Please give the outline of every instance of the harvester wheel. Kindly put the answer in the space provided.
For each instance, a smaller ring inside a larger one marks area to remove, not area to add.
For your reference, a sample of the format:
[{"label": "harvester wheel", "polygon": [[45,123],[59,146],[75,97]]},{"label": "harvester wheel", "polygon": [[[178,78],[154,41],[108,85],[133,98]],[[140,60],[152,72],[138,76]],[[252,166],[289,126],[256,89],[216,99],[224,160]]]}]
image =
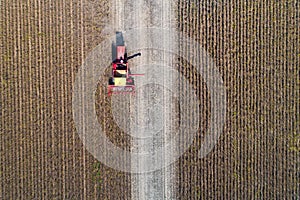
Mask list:
[{"label": "harvester wheel", "polygon": [[109,81],[109,85],[114,85],[113,79],[114,78],[110,77],[108,83]]}]

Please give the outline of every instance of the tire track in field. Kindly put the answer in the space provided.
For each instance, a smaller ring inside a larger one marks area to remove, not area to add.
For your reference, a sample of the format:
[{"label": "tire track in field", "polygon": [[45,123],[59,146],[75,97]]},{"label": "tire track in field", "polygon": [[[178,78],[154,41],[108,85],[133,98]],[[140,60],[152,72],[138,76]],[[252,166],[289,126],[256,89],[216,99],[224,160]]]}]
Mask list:
[{"label": "tire track in field", "polygon": [[[153,134],[146,139],[136,138],[132,139],[132,151],[139,154],[143,153],[156,152],[161,144],[163,146],[168,142],[165,138],[173,132],[171,116],[172,110],[171,94],[164,87],[162,91],[157,91],[153,85],[142,86],[148,82],[155,82],[155,75],[151,67],[146,65],[152,61],[160,64],[160,72],[163,73],[164,80],[156,84],[166,85],[166,81],[173,81],[165,67],[172,67],[173,58],[169,53],[161,52],[160,60],[157,59],[152,51],[142,50],[142,56],[131,62],[131,66],[136,66],[145,73],[144,77],[136,79],[137,88],[141,88],[137,93],[136,98],[132,98],[131,103],[134,108],[135,112],[131,112],[131,115],[136,115],[133,123],[138,124],[136,129],[134,129],[135,124],[131,124],[131,132],[135,135],[141,136],[146,134],[146,132],[153,131],[149,126],[149,120],[165,116],[163,119],[163,126],[160,134]],[[118,31],[124,31],[134,29],[138,29],[136,36],[136,41],[142,46],[152,46],[151,42],[159,40],[167,45],[171,42],[167,35],[162,38],[146,38],[145,27],[154,27],[168,29],[172,28],[172,20],[174,16],[172,12],[172,8],[171,1],[155,0],[156,1],[142,0],[135,1],[131,0],[119,0],[112,3],[115,10],[115,26]],[[137,174],[132,174],[131,179],[131,193],[132,199],[174,199],[174,180],[175,168],[172,166],[153,172],[144,172],[148,165],[166,160],[166,155],[170,155],[168,151],[161,155],[161,158],[152,158],[152,160],[142,157],[132,158],[131,162],[133,170],[141,172]],[[151,112],[154,101],[153,96],[149,95],[150,91],[154,91],[160,99],[160,110],[155,113]]]}]

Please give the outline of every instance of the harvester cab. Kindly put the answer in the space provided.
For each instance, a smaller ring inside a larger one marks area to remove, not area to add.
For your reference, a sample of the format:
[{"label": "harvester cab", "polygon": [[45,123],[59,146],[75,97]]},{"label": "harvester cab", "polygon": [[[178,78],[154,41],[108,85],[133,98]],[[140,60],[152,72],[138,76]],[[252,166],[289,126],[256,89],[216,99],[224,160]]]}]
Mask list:
[{"label": "harvester cab", "polygon": [[132,74],[128,64],[128,60],[138,56],[141,56],[141,53],[138,53],[131,56],[127,56],[127,54],[126,49],[123,41],[121,45],[118,45],[118,40],[121,40],[117,37],[121,37],[122,35],[121,36],[117,34],[116,54],[116,58],[113,60],[112,65],[112,71],[111,76],[108,81],[108,95],[116,94],[133,93],[135,92],[135,85],[133,76],[141,76],[144,74]]}]

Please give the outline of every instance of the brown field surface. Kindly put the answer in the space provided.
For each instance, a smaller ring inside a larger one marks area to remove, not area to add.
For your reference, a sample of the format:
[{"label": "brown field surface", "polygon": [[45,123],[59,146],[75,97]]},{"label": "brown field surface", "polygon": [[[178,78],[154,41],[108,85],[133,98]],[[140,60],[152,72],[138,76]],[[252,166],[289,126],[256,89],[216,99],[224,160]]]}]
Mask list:
[{"label": "brown field surface", "polygon": [[[299,29],[299,4],[297,0],[273,1],[205,1],[187,0],[179,2],[176,10],[178,30],[195,39],[212,57],[222,76],[227,96],[227,109],[225,126],[222,134],[213,150],[205,158],[199,159],[198,154],[203,136],[209,124],[210,95],[202,78],[187,61],[179,57],[177,69],[194,86],[201,101],[201,123],[202,127],[189,150],[174,164],[176,171],[176,199],[300,199],[300,172],[299,85],[300,48]],[[85,58],[108,34],[103,30],[110,21],[112,9],[110,2],[86,0],[76,1],[0,0],[0,105],[1,111],[0,134],[0,199],[131,199],[131,174],[112,169],[97,161],[85,148],[76,131],[72,110],[72,89],[76,75]],[[113,121],[109,99],[103,89],[97,88],[96,95],[98,100],[96,106],[99,123],[105,128],[107,136],[117,145],[125,149],[130,149],[130,137],[121,130]],[[181,93],[186,92],[179,86]]]}]

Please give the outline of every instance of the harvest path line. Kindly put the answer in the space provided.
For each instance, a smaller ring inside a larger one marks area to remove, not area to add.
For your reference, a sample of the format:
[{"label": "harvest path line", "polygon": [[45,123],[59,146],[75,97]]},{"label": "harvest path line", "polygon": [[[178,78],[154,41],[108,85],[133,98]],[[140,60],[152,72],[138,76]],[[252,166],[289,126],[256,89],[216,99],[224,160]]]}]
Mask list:
[{"label": "harvest path line", "polygon": [[[160,56],[160,60],[156,60],[153,50],[142,50],[142,56],[132,62],[132,67],[136,66],[144,72],[145,76],[141,78],[137,78],[136,82],[138,90],[136,96],[131,99],[131,107],[134,107],[131,115],[135,115],[134,120],[130,122],[131,132],[134,136],[144,136],[144,138],[133,137],[131,144],[133,153],[144,153],[155,152],[160,147],[166,145],[167,136],[171,135],[173,131],[172,112],[172,108],[171,93],[164,86],[166,81],[171,82],[174,78],[165,68],[172,66],[173,58],[171,54],[166,51],[159,52]],[[155,27],[163,29],[171,29],[176,24],[173,24],[175,17],[173,12],[174,8],[169,0],[118,0],[112,2],[114,11],[113,21],[116,31],[124,31],[133,29],[137,29],[136,40],[140,46],[147,46],[152,47],[152,42],[158,40],[168,46],[171,42],[168,35],[164,35],[163,38],[153,38],[147,37],[146,27]],[[161,162],[167,159],[166,155],[171,157],[170,152],[163,152],[159,159],[154,157],[152,160],[141,156],[131,159],[131,165],[138,173],[131,175],[131,193],[132,199],[175,199],[175,169],[172,165],[157,171],[151,172],[144,172],[145,168],[153,163]],[[151,63],[160,63],[155,67],[160,67],[160,71],[163,75],[164,79],[159,82],[155,77]],[[160,90],[151,85],[147,85],[147,82],[152,82],[162,85]],[[161,131],[155,134],[154,127],[161,127]],[[158,94],[155,97],[151,96],[151,92]]]}]

